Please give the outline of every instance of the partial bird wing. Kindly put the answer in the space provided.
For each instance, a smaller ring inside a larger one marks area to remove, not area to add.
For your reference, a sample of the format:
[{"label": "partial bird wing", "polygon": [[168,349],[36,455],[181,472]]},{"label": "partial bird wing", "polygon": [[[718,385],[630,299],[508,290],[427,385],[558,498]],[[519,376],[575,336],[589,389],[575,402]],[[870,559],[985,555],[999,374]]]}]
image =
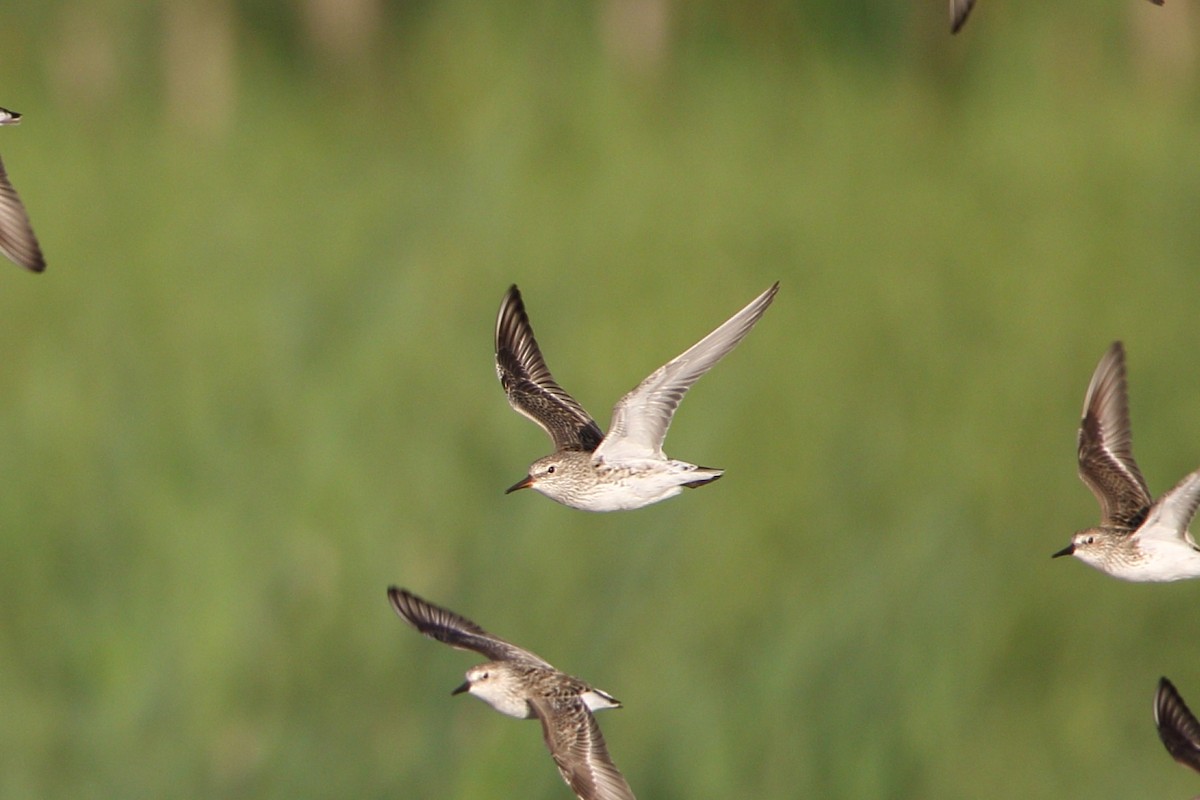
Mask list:
[{"label": "partial bird wing", "polygon": [[665,459],[662,446],[676,409],[691,386],[739,343],[761,317],[776,295],[779,286],[777,282],[728,320],[686,351],[658,369],[622,398],[614,407],[609,432],[595,452],[597,458],[619,460],[629,458]]},{"label": "partial bird wing", "polygon": [[1102,525],[1136,530],[1144,520],[1152,504],[1152,498],[1133,456],[1127,394],[1124,350],[1121,342],[1114,342],[1099,362],[1088,387],[1078,438],[1078,469],[1081,479],[1088,485],[1100,504]]},{"label": "partial bird wing", "polygon": [[575,694],[571,699],[536,697],[531,699],[531,706],[542,723],[545,742],[564,780],[581,800],[636,800],[632,790],[612,761],[602,734],[593,714],[587,707],[582,698]]},{"label": "partial bird wing", "polygon": [[1135,535],[1139,539],[1156,539],[1174,541],[1185,541],[1193,547],[1197,547],[1188,532],[1188,528],[1200,504],[1200,469],[1186,476],[1174,487],[1159,498],[1151,508],[1146,520],[1138,529]]},{"label": "partial bird wing", "polygon": [[554,669],[548,662],[531,652],[490,634],[473,622],[447,609],[435,605],[406,590],[393,586],[388,589],[389,600],[394,610],[422,634],[456,648],[480,653],[492,661],[515,661]]},{"label": "partial bird wing", "polygon": [[2,162],[0,162],[0,252],[17,264],[33,272],[42,272],[45,268],[45,261],[37,239],[32,229],[26,210],[9,179]]},{"label": "partial bird wing", "polygon": [[542,427],[552,439],[556,451],[569,450],[593,451],[604,436],[598,425],[576,400],[556,383],[545,363],[528,318],[518,287],[513,284],[505,295],[499,310],[495,331],[495,353],[497,373],[512,408]]},{"label": "partial bird wing", "polygon": [[1171,756],[1180,763],[1200,772],[1200,724],[1185,703],[1171,682],[1162,676],[1156,693],[1154,710],[1155,714],[1155,721],[1160,738]]},{"label": "partial bird wing", "polygon": [[949,8],[951,28],[951,33],[956,35],[965,23],[975,3],[975,0],[949,0]]}]

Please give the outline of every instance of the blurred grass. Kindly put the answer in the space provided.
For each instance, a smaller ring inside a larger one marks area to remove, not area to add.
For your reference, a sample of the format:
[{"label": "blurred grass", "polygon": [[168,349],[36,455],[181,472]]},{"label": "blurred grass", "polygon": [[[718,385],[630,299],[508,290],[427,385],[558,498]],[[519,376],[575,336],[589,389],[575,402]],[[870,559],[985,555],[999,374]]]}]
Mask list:
[{"label": "blurred grass", "polygon": [[[1127,341],[1137,455],[1156,492],[1200,463],[1195,361],[1200,163],[1195,82],[1146,79],[1124,30],[1135,13],[1169,26],[1184,9],[1024,5],[982,7],[961,39],[906,11],[907,37],[870,23],[833,33],[818,6],[771,5],[754,25],[702,8],[680,14],[668,57],[649,69],[628,68],[603,47],[591,15],[546,5],[529,18],[491,6],[420,7],[366,64],[324,68],[252,29],[243,30],[231,127],[215,136],[165,117],[148,64],[97,107],[60,91],[47,64],[60,55],[36,4],[17,12],[32,42],[5,71],[26,124],[4,132],[2,153],[51,261],[46,275],[0,274],[0,331],[8,358],[0,375],[0,709],[0,796],[563,797],[536,727],[447,696],[472,658],[418,638],[388,610],[383,588],[395,582],[456,610],[622,698],[627,708],[601,718],[614,757],[640,797],[1183,797],[1196,777],[1172,766],[1151,730],[1153,681],[1167,673],[1188,698],[1200,698],[1200,670],[1187,613],[1197,585],[1128,586],[1048,556],[1097,513],[1074,473],[1074,429],[1088,376],[1111,339]],[[760,326],[688,399],[667,443],[672,455],[729,469],[720,484],[633,514],[585,516],[533,495],[500,494],[548,444],[505,404],[491,365],[491,322],[504,287],[519,282],[555,375],[604,423],[614,399],[778,278],[784,290]]]}]

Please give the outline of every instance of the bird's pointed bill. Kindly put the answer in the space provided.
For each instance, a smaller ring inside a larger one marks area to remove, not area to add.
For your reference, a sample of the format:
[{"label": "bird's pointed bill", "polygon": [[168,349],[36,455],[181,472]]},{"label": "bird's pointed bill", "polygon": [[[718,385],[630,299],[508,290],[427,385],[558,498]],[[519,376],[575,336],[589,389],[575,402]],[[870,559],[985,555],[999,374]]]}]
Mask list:
[{"label": "bird's pointed bill", "polygon": [[451,692],[452,696],[468,692],[470,689],[470,682],[465,680],[462,684],[457,687]]},{"label": "bird's pointed bill", "polygon": [[1073,555],[1075,548],[1073,543],[1060,550],[1052,554],[1052,558],[1067,556]]},{"label": "bird's pointed bill", "polygon": [[533,485],[533,478],[528,475],[505,490],[505,494],[509,494],[518,490],[529,488]]}]

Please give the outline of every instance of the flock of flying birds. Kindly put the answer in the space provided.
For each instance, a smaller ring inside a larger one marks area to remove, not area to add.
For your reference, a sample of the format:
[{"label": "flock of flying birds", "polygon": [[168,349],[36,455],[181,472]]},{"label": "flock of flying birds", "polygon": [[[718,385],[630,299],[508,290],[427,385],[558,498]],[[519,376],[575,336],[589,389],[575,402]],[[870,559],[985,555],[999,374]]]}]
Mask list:
[{"label": "flock of flying birds", "polygon": [[[502,300],[495,328],[495,368],[510,405],[549,434],[555,452],[533,462],[526,475],[506,492],[529,488],[572,508],[600,512],[641,508],[719,479],[723,471],[667,457],[661,448],[676,409],[691,386],[740,343],[774,300],[780,286],[775,283],[706,337],[652,373],[615,404],[608,433],[553,378],[542,355],[517,287],[512,285]],[[1200,504],[1200,468],[1154,500],[1133,457],[1123,344],[1115,341],[1100,360],[1087,389],[1078,436],[1078,472],[1100,503],[1101,524],[1075,533],[1068,545],[1052,556],[1072,556],[1107,574],[1127,581],[1161,582],[1200,577],[1200,549],[1187,529]],[[466,681],[453,692],[474,694],[505,715],[540,720],[546,745],[564,780],[581,800],[633,800],[634,794],[612,760],[592,712],[622,706],[612,695],[558,669],[531,652],[486,632],[474,622],[398,587],[390,587],[388,597],[397,614],[424,635],[490,659],[466,672]],[[1173,757],[1200,772],[1200,725],[1167,678],[1161,679],[1155,700],[1155,719],[1160,737]]]},{"label": "flock of flying birds", "polygon": [[[571,508],[599,512],[641,508],[719,479],[724,471],[666,457],[662,445],[679,404],[692,385],[741,342],[775,299],[778,281],[703,339],[652,373],[614,405],[608,433],[551,377],[516,286],[510,287],[501,304],[495,328],[495,368],[511,407],[546,430],[555,452],[531,463],[527,475],[505,492],[529,488]],[[1099,362],[1087,390],[1078,437],[1078,474],[1100,502],[1101,524],[1078,532],[1054,557],[1072,556],[1112,576],[1129,581],[1161,582],[1200,577],[1200,549],[1187,530],[1200,504],[1200,469],[1193,471],[1155,501],[1132,455],[1124,347],[1115,341]],[[633,800],[634,794],[611,758],[592,712],[622,706],[613,696],[557,669],[534,653],[492,635],[468,619],[426,601],[404,589],[390,587],[387,595],[395,611],[421,633],[459,649],[477,652],[491,660],[466,672],[466,681],[453,692],[473,694],[508,716],[539,719],[547,746],[564,780],[581,800]],[[1161,678],[1153,707],[1159,735],[1172,757],[1200,773],[1200,725],[1169,680]],[[35,273],[45,269],[45,261],[25,210],[0,160],[0,253]],[[973,0],[950,0],[952,30],[958,31],[973,5]],[[18,125],[21,115],[0,107],[0,125]]]},{"label": "flock of flying birds", "polygon": [[[496,371],[512,408],[547,431],[555,452],[532,462],[526,476],[505,491],[529,488],[572,508],[600,512],[641,508],[719,479],[724,471],[666,457],[662,445],[676,409],[690,387],[741,342],[776,297],[778,281],[714,331],[647,377],[614,405],[608,434],[553,378],[541,354],[517,286],[510,287],[501,304],[495,331]],[[1200,504],[1200,470],[1195,470],[1155,501],[1133,457],[1123,344],[1115,341],[1100,361],[1087,388],[1078,439],[1078,472],[1101,506],[1101,524],[1075,533],[1070,543],[1052,557],[1072,556],[1105,573],[1128,581],[1161,582],[1200,577],[1200,548],[1187,530]],[[456,648],[479,653],[490,660],[469,670],[454,694],[472,693],[506,716],[540,720],[544,741],[563,779],[581,800],[635,800],[631,788],[614,764],[592,712],[622,706],[612,695],[556,668],[533,653],[490,634],[470,620],[395,586],[387,592],[393,610],[421,633]],[[1200,773],[1200,724],[1168,678],[1162,677],[1155,696],[1154,717],[1159,736],[1172,757]],[[959,32],[975,4],[975,0],[949,0],[951,33]]]},{"label": "flock of flying birds", "polygon": [[[975,0],[949,0],[949,10],[951,33],[957,34],[962,28],[975,4]],[[1163,5],[1165,0],[1148,0],[1155,5]]]},{"label": "flock of flying birds", "polygon": [[[544,429],[553,443],[554,453],[532,462],[525,477],[506,490],[506,494],[527,487],[572,508],[598,512],[641,508],[719,479],[724,471],[666,457],[662,445],[675,412],[689,388],[741,342],[772,302],[779,289],[778,281],[708,335],[651,374],[615,404],[608,433],[553,378],[542,355],[517,287],[512,285],[501,302],[495,329],[495,361],[497,373],[512,408]],[[545,742],[564,780],[581,800],[634,800],[633,792],[611,758],[592,712],[622,706],[612,695],[558,669],[531,652],[492,635],[468,619],[429,602],[402,588],[390,587],[387,594],[394,610],[422,634],[460,649],[477,652],[491,660],[466,672],[466,681],[453,693],[470,692],[507,716],[539,719]]]}]

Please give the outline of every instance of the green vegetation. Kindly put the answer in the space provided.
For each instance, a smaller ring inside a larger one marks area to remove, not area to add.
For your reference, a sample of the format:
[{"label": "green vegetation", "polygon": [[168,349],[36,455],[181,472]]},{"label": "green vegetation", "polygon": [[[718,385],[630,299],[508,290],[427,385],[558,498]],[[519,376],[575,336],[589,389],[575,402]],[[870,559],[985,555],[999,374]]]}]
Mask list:
[{"label": "green vegetation", "polygon": [[[1200,463],[1200,118],[1188,2],[982,2],[962,37],[946,36],[944,11],[864,1],[842,4],[688,5],[639,56],[582,5],[416,4],[386,13],[362,49],[315,51],[283,8],[253,3],[206,27],[205,5],[110,3],[89,17],[70,3],[28,2],[6,11],[3,103],[26,114],[22,127],[0,131],[0,153],[27,205],[50,264],[43,277],[0,269],[0,797],[567,798],[537,729],[450,694],[473,658],[420,638],[392,614],[384,590],[395,582],[464,614],[618,696],[627,707],[600,717],[615,760],[641,798],[1106,798],[1190,796],[1200,778],[1172,765],[1153,732],[1150,702],[1161,673],[1200,704],[1200,584],[1132,586],[1049,556],[1099,513],[1074,471],[1074,431],[1090,371],[1113,338],[1128,344],[1135,451],[1156,493]],[[668,453],[729,470],[722,482],[636,513],[587,516],[530,493],[501,495],[549,442],[507,407],[491,366],[492,319],[505,287],[519,282],[555,376],[606,425],[609,405],[650,370],[697,339],[777,278],[781,296],[746,342],[691,392],[668,439]],[[221,42],[222,23],[232,25],[230,72],[222,77],[218,45],[189,61],[188,41]]]}]

